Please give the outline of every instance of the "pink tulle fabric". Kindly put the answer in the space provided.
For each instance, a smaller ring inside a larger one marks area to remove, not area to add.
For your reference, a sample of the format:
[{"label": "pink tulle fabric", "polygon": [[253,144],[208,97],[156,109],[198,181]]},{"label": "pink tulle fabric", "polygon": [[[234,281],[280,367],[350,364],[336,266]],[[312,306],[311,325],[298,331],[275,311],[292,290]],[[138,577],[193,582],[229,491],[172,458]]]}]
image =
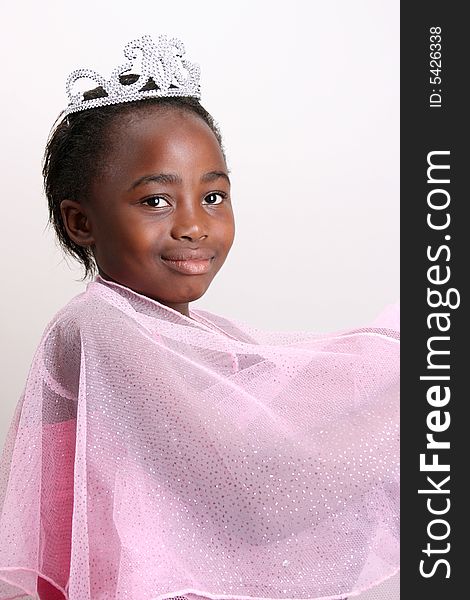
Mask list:
[{"label": "pink tulle fabric", "polygon": [[399,362],[398,321],[393,309],[369,327],[326,334],[298,331],[267,331],[199,309],[190,309],[189,317],[122,286],[97,277],[52,319],[46,328],[8,432],[0,464],[0,599],[57,597],[38,594],[38,579],[68,600],[161,600],[174,597],[224,599],[345,599],[369,590],[366,598],[390,598],[373,592],[391,580],[399,568],[399,419],[398,386]]}]

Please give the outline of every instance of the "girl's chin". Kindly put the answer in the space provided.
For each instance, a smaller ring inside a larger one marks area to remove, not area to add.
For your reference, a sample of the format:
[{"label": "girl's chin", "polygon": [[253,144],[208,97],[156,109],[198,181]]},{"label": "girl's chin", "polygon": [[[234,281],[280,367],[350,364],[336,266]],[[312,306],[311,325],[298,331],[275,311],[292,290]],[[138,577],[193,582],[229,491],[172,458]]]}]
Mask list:
[{"label": "girl's chin", "polygon": [[175,272],[175,277],[171,277],[171,281],[168,281],[168,274],[166,275],[164,283],[161,274],[158,274],[153,277],[154,281],[158,281],[159,285],[153,285],[149,277],[142,278],[127,277],[122,273],[108,273],[100,269],[99,273],[102,278],[126,287],[141,295],[148,297],[161,303],[168,306],[188,304],[201,298],[206,292],[212,280],[212,276],[208,282],[207,274],[197,275],[184,275]]},{"label": "girl's chin", "polygon": [[196,301],[202,297],[206,292],[209,286],[207,285],[201,285],[197,286],[193,286],[190,290],[187,286],[179,293],[174,289],[172,294],[163,296],[156,290],[147,292],[140,292],[145,295],[154,299],[163,304],[171,306],[174,305],[181,305]]}]

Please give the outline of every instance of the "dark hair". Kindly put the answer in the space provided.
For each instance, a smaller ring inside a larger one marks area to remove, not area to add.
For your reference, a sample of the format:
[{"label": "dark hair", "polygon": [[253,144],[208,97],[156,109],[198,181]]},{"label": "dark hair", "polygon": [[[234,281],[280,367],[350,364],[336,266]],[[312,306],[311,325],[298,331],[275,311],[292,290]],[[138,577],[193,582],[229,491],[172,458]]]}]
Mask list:
[{"label": "dark hair", "polygon": [[[89,198],[92,181],[99,172],[110,144],[110,129],[116,118],[133,112],[148,110],[156,104],[164,109],[179,109],[197,114],[208,125],[214,134],[226,159],[221,136],[218,126],[212,117],[195,97],[151,97],[141,100],[88,109],[65,116],[61,112],[49,135],[44,155],[42,171],[44,180],[44,187],[48,202],[49,216],[48,224],[54,228],[59,243],[63,250],[81,263],[85,271],[83,279],[96,273],[96,265],[91,247],[81,247],[69,238],[61,216],[60,205],[62,200],[68,198],[80,201]],[[87,100],[107,96],[102,86],[84,93],[83,98]],[[128,74],[120,77],[121,83],[125,85],[136,82],[138,75]],[[155,83],[150,79],[142,90],[156,89]]]}]

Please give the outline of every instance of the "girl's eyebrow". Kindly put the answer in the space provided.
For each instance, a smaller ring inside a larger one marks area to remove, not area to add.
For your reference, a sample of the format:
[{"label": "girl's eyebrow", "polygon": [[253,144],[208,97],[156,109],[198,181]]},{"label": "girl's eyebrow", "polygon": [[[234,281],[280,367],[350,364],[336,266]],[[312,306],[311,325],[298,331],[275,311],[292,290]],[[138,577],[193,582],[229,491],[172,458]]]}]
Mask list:
[{"label": "girl's eyebrow", "polygon": [[[182,184],[182,179],[179,175],[170,173],[161,173],[157,174],[145,175],[135,180],[127,191],[130,192],[140,185],[152,182],[170,184]],[[223,177],[230,185],[231,183],[228,174],[224,171],[215,170],[206,173],[201,176],[200,181],[202,183],[211,182]]]}]

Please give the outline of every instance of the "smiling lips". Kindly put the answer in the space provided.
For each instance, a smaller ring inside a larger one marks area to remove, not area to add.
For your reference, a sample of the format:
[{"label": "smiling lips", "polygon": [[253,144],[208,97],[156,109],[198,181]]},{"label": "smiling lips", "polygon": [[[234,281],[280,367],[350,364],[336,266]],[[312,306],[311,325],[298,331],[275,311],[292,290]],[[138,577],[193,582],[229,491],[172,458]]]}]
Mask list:
[{"label": "smiling lips", "polygon": [[193,250],[185,249],[165,256],[161,256],[162,261],[171,269],[184,274],[193,275],[204,274],[210,270],[214,256],[210,251],[201,249]]}]

